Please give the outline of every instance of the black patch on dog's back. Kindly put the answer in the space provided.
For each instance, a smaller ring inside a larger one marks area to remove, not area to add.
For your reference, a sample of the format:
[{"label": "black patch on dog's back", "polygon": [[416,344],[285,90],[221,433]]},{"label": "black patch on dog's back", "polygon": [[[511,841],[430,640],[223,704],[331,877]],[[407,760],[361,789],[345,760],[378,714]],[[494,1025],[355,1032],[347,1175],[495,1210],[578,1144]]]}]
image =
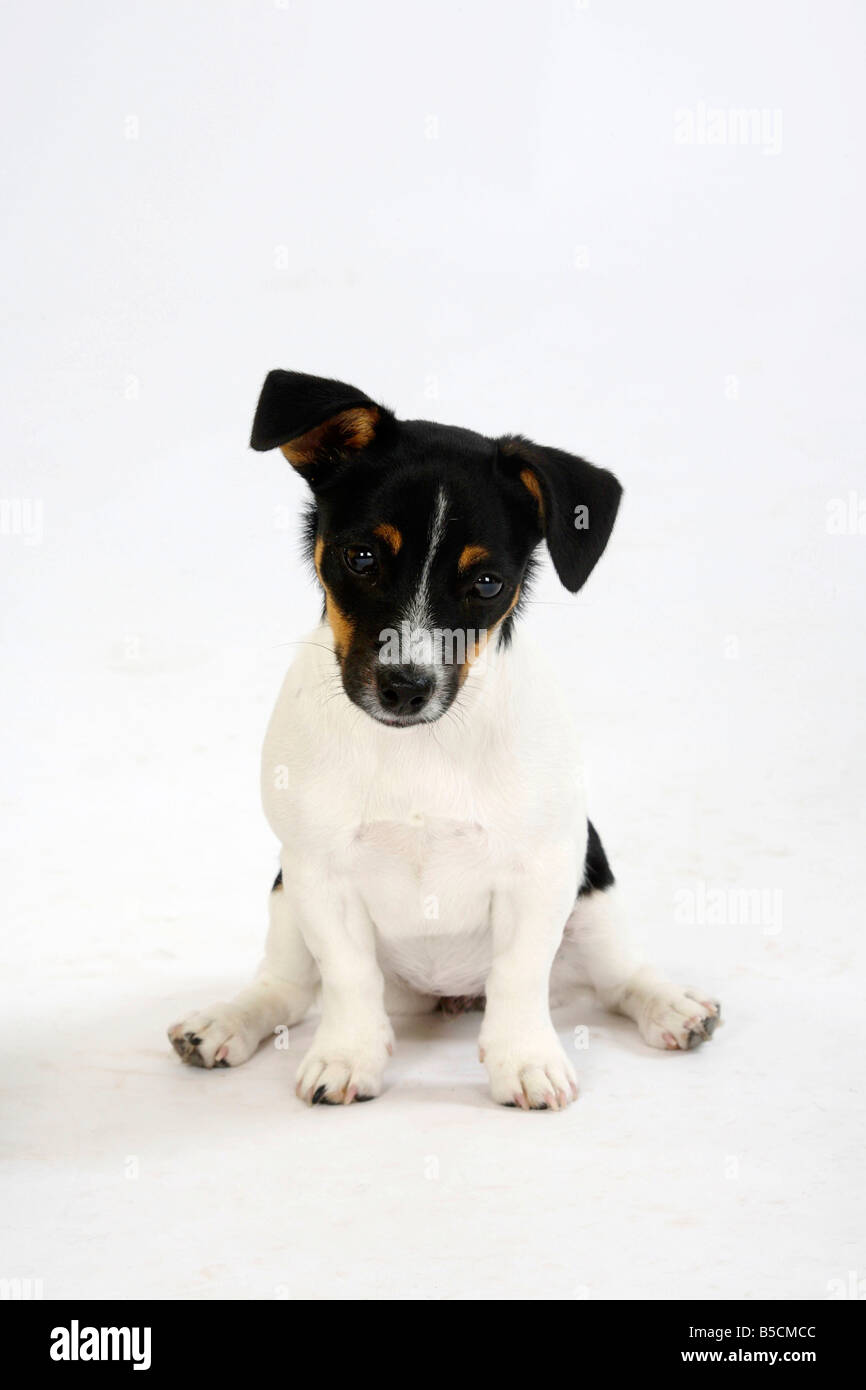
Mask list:
[{"label": "black patch on dog's back", "polygon": [[578,891],[578,896],[585,896],[595,891],[603,891],[613,886],[615,881],[598,833],[591,821],[588,821],[588,837],[583,879]]}]

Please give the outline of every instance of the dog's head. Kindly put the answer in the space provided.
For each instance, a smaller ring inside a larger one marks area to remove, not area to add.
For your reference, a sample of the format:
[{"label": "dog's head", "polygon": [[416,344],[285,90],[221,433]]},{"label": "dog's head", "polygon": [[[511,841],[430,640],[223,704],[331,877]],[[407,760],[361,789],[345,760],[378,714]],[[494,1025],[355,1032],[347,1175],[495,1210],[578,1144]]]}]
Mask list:
[{"label": "dog's head", "polygon": [[280,447],[315,495],[309,538],[346,693],[354,703],[383,725],[403,727],[436,720],[452,705],[470,669],[490,641],[507,641],[515,611],[526,588],[536,547],[544,538],[561,582],[573,593],[583,585],[609,541],[622,490],[613,475],[572,455],[513,436],[491,439],[467,430],[421,421],[401,421],[352,386],[299,373],[275,370],[264,381],[250,442],[257,451]]}]

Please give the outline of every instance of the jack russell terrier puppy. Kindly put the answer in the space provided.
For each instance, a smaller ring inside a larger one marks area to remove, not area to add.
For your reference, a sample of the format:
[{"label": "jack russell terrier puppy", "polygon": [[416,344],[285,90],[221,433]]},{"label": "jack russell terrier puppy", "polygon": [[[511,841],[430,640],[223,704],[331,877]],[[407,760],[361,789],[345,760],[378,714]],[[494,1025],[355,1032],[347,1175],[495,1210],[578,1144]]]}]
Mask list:
[{"label": "jack russell terrier puppy", "polygon": [[468,430],[418,420],[402,421],[353,386],[279,369],[265,380],[252,431],[253,450],[280,449],[313,490],[306,539],[324,597],[324,616],[288,672],[264,741],[262,781],[265,813],[281,844],[280,871],[272,890],[265,957],[253,982],[230,1002],[191,1013],[168,1032],[183,1061],[207,1068],[240,1065],[280,1026],[300,1023],[321,988],[321,1019],[297,1074],[297,1095],[311,1104],[347,1104],[379,1096],[393,1040],[391,1014],[484,1008],[479,1047],[495,1102],[524,1109],[561,1110],[577,1095],[576,1075],[550,1020],[550,1000],[588,979],[607,1008],[632,1018],[651,1047],[687,1050],[712,1037],[720,1007],[705,991],[680,989],[630,953],[619,923],[613,874],[587,812],[571,705],[516,624],[542,539],[565,589],[579,591],[606,548],[622,491],[614,475],[568,453],[514,436],[492,439]]}]

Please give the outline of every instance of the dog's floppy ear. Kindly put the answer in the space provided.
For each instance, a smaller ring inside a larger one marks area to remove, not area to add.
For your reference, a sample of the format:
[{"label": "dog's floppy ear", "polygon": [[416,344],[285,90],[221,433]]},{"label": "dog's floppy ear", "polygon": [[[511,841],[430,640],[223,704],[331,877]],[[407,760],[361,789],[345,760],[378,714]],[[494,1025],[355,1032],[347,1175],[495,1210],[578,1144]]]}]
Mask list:
[{"label": "dog's floppy ear", "polygon": [[613,527],[622,493],[621,485],[611,473],[567,452],[537,445],[517,435],[499,440],[500,461],[509,473],[516,476],[534,501],[540,526],[558,576],[568,591],[575,592],[582,587],[606,547]]},{"label": "dog's floppy ear", "polygon": [[324,464],[345,458],[369,445],[388,423],[394,421],[391,413],[371,400],[358,389],[341,382],[301,373],[276,369],[269,373],[262,388],[255,416],[250,443],[254,450],[265,451],[279,447],[291,463],[314,485]]}]

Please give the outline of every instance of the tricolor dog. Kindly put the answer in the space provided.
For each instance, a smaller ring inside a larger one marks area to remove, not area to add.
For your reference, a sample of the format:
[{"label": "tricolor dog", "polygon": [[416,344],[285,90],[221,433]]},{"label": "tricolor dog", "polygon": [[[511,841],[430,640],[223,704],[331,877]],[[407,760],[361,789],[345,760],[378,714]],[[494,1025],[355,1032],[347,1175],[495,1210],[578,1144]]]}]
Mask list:
[{"label": "tricolor dog", "polygon": [[379,1096],[393,1042],[392,1015],[483,1007],[479,1044],[494,1100],[509,1107],[559,1110],[577,1096],[576,1074],[551,1022],[549,1002],[588,980],[608,1008],[633,1018],[648,1045],[687,1050],[712,1036],[720,1008],[705,991],[680,989],[630,953],[618,917],[613,875],[587,809],[569,699],[518,623],[542,540],[565,589],[579,591],[607,546],[622,492],[614,475],[573,455],[514,436],[494,438],[425,421],[399,419],[352,386],[295,372],[273,371],[264,382],[251,436],[254,450],[279,448],[312,489],[307,540],[324,599],[323,623],[305,640],[285,679],[264,743],[262,778],[265,813],[282,846],[263,961],[252,983],[230,1001],[191,1013],[168,1032],[183,1061],[207,1068],[242,1064],[278,1026],[299,1024],[321,992],[321,1018],[297,1074],[297,1095],[313,1104],[346,1104]]}]

